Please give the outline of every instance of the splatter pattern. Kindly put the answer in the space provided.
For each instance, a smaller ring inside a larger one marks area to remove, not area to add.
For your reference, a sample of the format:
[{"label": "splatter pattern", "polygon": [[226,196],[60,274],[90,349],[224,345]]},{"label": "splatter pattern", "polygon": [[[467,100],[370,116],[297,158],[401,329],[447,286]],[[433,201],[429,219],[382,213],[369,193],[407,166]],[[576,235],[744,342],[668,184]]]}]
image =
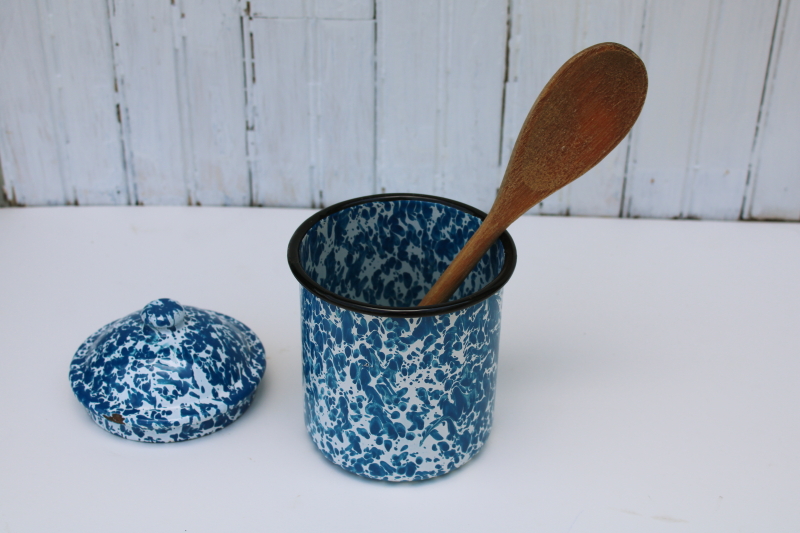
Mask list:
[{"label": "splatter pattern", "polygon": [[127,439],[150,442],[176,442],[206,435],[229,425],[246,411],[265,370],[266,362],[263,346],[255,334],[239,321],[219,313],[181,305],[170,299],[152,301],[142,310],[104,326],[84,342],[74,356],[70,369],[70,380],[74,393],[96,423],[111,433]]},{"label": "splatter pattern", "polygon": [[[314,442],[329,460],[361,476],[390,481],[419,480],[441,475],[464,464],[478,452],[490,434],[494,401],[501,312],[501,291],[460,311],[430,316],[387,317],[363,314],[333,304],[301,288],[303,361],[306,426]],[[415,305],[479,225],[479,219],[449,206],[420,201],[373,202],[350,207],[321,220],[307,233],[300,246],[300,262],[315,282],[341,296],[365,303],[405,307]],[[470,295],[497,276],[505,261],[502,244],[496,243],[457,292],[454,299]]]},{"label": "splatter pattern", "polygon": [[[454,208],[431,202],[405,200],[392,202],[373,202],[357,205],[332,214],[318,222],[305,236],[300,245],[300,256],[304,269],[317,284],[334,293],[356,301],[391,307],[411,307],[418,303],[480,225],[480,218]],[[502,268],[504,257],[502,244],[498,242],[484,256],[452,297],[451,301],[473,294],[495,278]]]}]

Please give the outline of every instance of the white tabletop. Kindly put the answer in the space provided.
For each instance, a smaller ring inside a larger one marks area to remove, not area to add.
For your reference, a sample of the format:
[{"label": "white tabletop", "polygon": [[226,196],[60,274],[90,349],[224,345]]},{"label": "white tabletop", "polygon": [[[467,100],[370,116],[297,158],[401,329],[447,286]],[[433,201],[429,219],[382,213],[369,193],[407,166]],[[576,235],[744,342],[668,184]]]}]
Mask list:
[{"label": "white tabletop", "polygon": [[[516,272],[505,289],[494,430],[486,446],[472,462],[447,476],[429,481],[398,484],[361,479],[326,461],[310,441],[303,424],[300,349],[299,289],[285,262],[289,236],[312,210],[166,207],[80,208],[1,209],[0,218],[0,532],[45,531],[381,531],[731,532],[800,530],[800,224],[524,217],[511,228],[520,255]],[[125,441],[95,426],[72,393],[68,379],[69,361],[82,341],[101,326],[162,297],[228,314],[253,328],[267,350],[267,372],[250,410],[237,422],[216,434],[183,443],[159,445]]]}]

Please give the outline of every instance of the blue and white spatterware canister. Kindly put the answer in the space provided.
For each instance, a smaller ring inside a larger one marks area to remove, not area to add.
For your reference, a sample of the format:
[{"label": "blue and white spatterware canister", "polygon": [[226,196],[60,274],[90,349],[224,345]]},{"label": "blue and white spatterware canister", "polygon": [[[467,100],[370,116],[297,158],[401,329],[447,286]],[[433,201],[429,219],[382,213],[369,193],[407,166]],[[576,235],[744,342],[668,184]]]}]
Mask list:
[{"label": "blue and white spatterware canister", "polygon": [[516,250],[508,232],[494,244],[448,302],[433,306],[415,307],[480,224],[485,214],[464,204],[437,197],[412,194],[384,194],[349,200],[322,210],[303,223],[289,242],[288,260],[294,274],[301,284],[302,348],[306,428],[325,457],[349,471],[370,478],[393,481],[420,480],[444,474],[468,462],[484,445],[492,427],[501,315],[501,290],[515,269]]},{"label": "blue and white spatterware canister", "polygon": [[181,441],[207,435],[232,423],[248,409],[266,367],[265,353],[261,342],[249,328],[237,320],[217,312],[182,305],[171,299],[153,300],[141,310],[108,324],[89,337],[78,349],[72,360],[69,376],[73,392],[95,422],[110,433],[131,440],[160,443]]}]

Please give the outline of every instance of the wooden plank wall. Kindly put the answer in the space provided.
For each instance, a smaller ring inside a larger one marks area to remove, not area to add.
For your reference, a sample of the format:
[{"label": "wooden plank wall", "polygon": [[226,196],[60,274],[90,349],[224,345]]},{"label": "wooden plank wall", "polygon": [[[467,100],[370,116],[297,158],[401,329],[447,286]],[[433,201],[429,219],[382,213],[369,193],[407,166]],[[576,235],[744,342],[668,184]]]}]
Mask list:
[{"label": "wooden plank wall", "polygon": [[145,204],[320,206],[368,193],[402,191],[433,193],[489,209],[520,126],[540,89],[560,64],[582,48],[601,41],[618,41],[638,52],[648,66],[651,92],[633,133],[596,169],[531,210],[532,214],[675,218],[800,220],[800,109],[794,97],[800,82],[800,0],[244,0],[5,0],[0,3],[0,205],[112,205]]}]

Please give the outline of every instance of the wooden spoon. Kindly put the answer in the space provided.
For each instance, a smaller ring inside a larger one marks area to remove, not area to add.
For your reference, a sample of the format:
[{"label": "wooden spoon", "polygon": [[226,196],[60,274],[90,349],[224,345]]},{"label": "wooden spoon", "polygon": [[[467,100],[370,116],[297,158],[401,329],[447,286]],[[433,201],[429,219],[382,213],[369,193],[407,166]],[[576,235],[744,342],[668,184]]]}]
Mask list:
[{"label": "wooden spoon", "polygon": [[644,103],[648,83],[646,69],[640,58],[628,48],[616,43],[601,43],[585,49],[568,60],[553,76],[537,98],[524,123],[512,152],[499,192],[486,219],[423,299],[419,305],[434,305],[448,300],[491,245],[515,220],[546,197],[584,174],[598,163],[626,136],[638,117]]}]

